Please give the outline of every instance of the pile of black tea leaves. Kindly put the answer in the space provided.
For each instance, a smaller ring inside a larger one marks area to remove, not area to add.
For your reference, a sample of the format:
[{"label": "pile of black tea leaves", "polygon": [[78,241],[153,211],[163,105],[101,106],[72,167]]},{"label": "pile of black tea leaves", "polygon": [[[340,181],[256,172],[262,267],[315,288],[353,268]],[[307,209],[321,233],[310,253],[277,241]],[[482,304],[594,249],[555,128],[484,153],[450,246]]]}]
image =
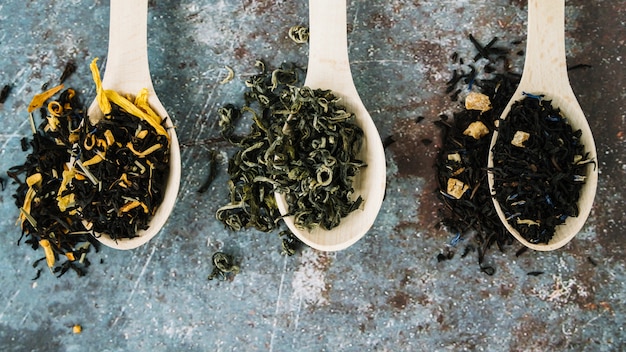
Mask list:
[{"label": "pile of black tea leaves", "polygon": [[[496,272],[494,268],[485,263],[485,255],[494,244],[502,251],[515,241],[501,222],[493,204],[487,180],[487,163],[491,138],[495,128],[495,124],[517,87],[521,76],[511,70],[510,56],[507,49],[497,46],[498,38],[494,38],[486,45],[480,44],[478,40],[469,36],[477,52],[473,60],[466,62],[455,53],[451,57],[455,66],[451,78],[446,85],[446,92],[454,102],[462,99],[463,109],[453,113],[452,119],[443,113],[435,123],[441,130],[441,146],[435,162],[438,185],[438,196],[443,206],[439,210],[440,224],[454,235],[446,249],[446,254],[439,253],[438,261],[454,258],[455,246],[464,241],[469,240],[462,254],[462,258],[476,249],[481,270],[490,275]],[[515,41],[510,45],[517,46],[521,42]]]},{"label": "pile of black tea leaves", "polygon": [[[136,237],[139,230],[146,229],[162,199],[168,170],[169,136],[162,125],[154,129],[155,118],[149,121],[147,115],[155,113],[147,108],[146,91],[137,95],[135,103],[108,90],[107,95],[117,95],[109,100],[110,109],[95,126],[90,122],[85,107],[76,90],[60,85],[35,96],[29,107],[29,117],[33,134],[29,144],[32,149],[23,164],[11,167],[7,173],[18,185],[14,195],[16,205],[20,212],[18,222],[23,230],[18,245],[23,240],[35,250],[43,249],[44,255],[34,266],[44,259],[50,270],[59,276],[72,269],[82,276],[90,263],[86,256],[92,247],[98,250],[97,236],[105,234],[115,240]],[[41,113],[41,121],[38,126],[32,113],[37,108]]]},{"label": "pile of black tea leaves", "polygon": [[499,122],[497,143],[493,147],[493,167],[495,196],[510,224],[520,235],[533,244],[547,244],[553,236],[557,226],[563,224],[567,218],[579,216],[577,204],[582,187],[585,182],[585,169],[591,162],[580,139],[582,130],[573,130],[558,108],[553,107],[550,101],[541,96],[528,93],[524,98],[514,103],[507,117]]},{"label": "pile of black tea leaves", "polygon": [[[252,227],[266,232],[277,228],[281,217],[274,196],[275,191],[284,194],[289,208],[289,215],[294,215],[296,226],[306,229],[318,227],[329,230],[338,225],[342,218],[359,207],[362,201],[360,197],[353,198],[353,180],[364,163],[357,158],[363,139],[363,132],[354,122],[355,116],[343,108],[340,101],[331,91],[299,86],[304,74],[303,70],[291,64],[283,64],[276,70],[267,70],[262,62],[256,61],[262,72],[246,80],[245,104],[241,109],[229,104],[219,110],[222,135],[239,149],[229,161],[229,173],[230,203],[218,209],[216,216],[230,228],[235,230]],[[252,121],[249,132],[242,136],[234,134],[235,122],[244,116],[249,116]],[[290,246],[295,241],[287,236],[283,236],[283,242]]]}]

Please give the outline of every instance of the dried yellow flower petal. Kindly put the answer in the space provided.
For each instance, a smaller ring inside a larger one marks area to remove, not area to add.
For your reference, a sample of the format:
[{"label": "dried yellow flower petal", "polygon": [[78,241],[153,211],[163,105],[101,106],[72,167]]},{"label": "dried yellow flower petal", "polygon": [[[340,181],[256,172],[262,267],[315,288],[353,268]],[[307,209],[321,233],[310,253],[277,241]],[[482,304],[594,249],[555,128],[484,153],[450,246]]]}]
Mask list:
[{"label": "dried yellow flower petal", "polygon": [[60,125],[60,121],[57,117],[53,116],[47,116],[46,118],[48,123],[44,129],[46,132],[49,131],[56,132]]},{"label": "dried yellow flower petal", "polygon": [[62,181],[58,191],[57,192],[59,195],[63,193],[67,188],[67,186],[75,176],[75,170],[71,169],[73,170],[64,170],[62,174]]},{"label": "dried yellow flower petal", "polygon": [[92,165],[96,164],[104,160],[105,159],[100,153],[95,155],[90,159],[88,160],[83,162],[82,165],[86,167]]},{"label": "dried yellow flower petal", "polygon": [[32,202],[36,195],[36,190],[32,187],[40,185],[42,181],[42,177],[41,173],[36,173],[26,178],[26,183],[29,187],[29,188],[25,196],[24,203],[21,209],[22,210],[18,218],[18,222],[19,222],[23,225],[24,221],[28,219],[31,223],[33,221],[29,219],[27,214],[30,214]]},{"label": "dried yellow flower petal", "polygon": [[106,130],[104,133],[104,134],[106,141],[107,145],[110,146],[114,144],[115,140],[115,139],[111,130]]},{"label": "dried yellow flower petal", "polygon": [[68,185],[76,175],[76,171],[74,169],[70,170],[63,170],[63,179],[61,180],[61,184],[57,193],[57,205],[61,211],[64,211],[76,204],[76,199],[73,193],[62,195],[66,190]]},{"label": "dried yellow flower petal", "polygon": [[155,130],[159,134],[166,136],[169,141],[169,136],[166,131],[164,127],[160,124],[160,117],[158,120],[143,111],[133,104],[133,103],[116,92],[111,90],[105,90],[106,97],[112,102],[119,106],[123,109],[130,114],[148,122]]},{"label": "dried yellow flower petal", "polygon": [[121,186],[126,187],[130,186],[132,185],[132,181],[128,180],[127,174],[125,173],[124,172],[120,178],[120,182],[119,182]]},{"label": "dried yellow flower petal", "polygon": [[456,170],[452,173],[452,176],[456,176],[464,172],[466,168],[462,167]]},{"label": "dried yellow flower petal", "polygon": [[36,192],[31,186],[26,193],[23,206],[20,209],[20,214],[17,221],[21,224],[22,228],[23,228],[24,221],[29,220],[33,226],[34,227],[35,227],[35,223],[33,223],[32,217],[29,219],[31,208],[32,201],[36,194]]},{"label": "dried yellow flower petal", "polygon": [[139,131],[136,135],[136,137],[140,139],[144,139],[148,134],[148,131],[146,130],[143,130]]},{"label": "dried yellow flower petal", "polygon": [[137,151],[134,147],[132,143],[133,142],[128,142],[126,146],[136,155],[140,157],[144,157],[157,150],[161,148],[162,146],[161,144],[157,144],[153,145],[142,152]]},{"label": "dried yellow flower petal", "polygon": [[143,88],[138,94],[135,98],[134,104],[143,111],[154,119],[154,121],[160,125],[162,121],[162,118],[156,114],[152,108],[150,107],[148,102],[149,92],[147,88]]},{"label": "dried yellow flower petal", "polygon": [[69,137],[68,138],[69,142],[73,143],[77,143],[78,142],[80,137],[79,133],[70,133]]},{"label": "dried yellow flower petal", "polygon": [[63,196],[57,197],[57,204],[59,208],[60,211],[64,212],[69,208],[74,206],[75,204],[75,195],[74,193],[70,193],[68,194]]},{"label": "dried yellow flower petal", "polygon": [[104,115],[110,114],[111,110],[111,106],[109,101],[104,93],[104,91],[101,80],[99,70],[96,63],[99,58],[94,58],[91,63],[90,67],[96,88],[96,100],[100,109]]},{"label": "dried yellow flower petal", "polygon": [[90,136],[86,136],[83,142],[83,146],[85,150],[90,151],[96,144],[96,139],[95,135],[88,135]]},{"label": "dried yellow flower petal", "polygon": [[41,173],[36,173],[26,178],[26,184],[30,187],[41,183],[42,179],[42,177]]},{"label": "dried yellow flower petal", "polygon": [[134,200],[124,204],[119,210],[119,213],[122,213],[127,212],[131,210],[140,206],[142,207],[144,212],[148,214],[149,211],[147,207],[143,202],[139,202],[139,201]]},{"label": "dried yellow flower petal", "polygon": [[39,241],[39,243],[43,249],[45,254],[46,262],[49,268],[51,268],[54,266],[55,260],[54,252],[53,251],[50,243],[48,239],[43,239]]},{"label": "dried yellow flower petal", "polygon": [[35,95],[31,101],[29,105],[27,110],[29,113],[42,106],[46,101],[57,93],[64,88],[64,84],[59,85],[39,94]]},{"label": "dried yellow flower petal", "polygon": [[50,114],[51,115],[55,117],[56,117],[60,116],[64,109],[59,102],[55,101],[51,102],[50,102],[47,107]]}]

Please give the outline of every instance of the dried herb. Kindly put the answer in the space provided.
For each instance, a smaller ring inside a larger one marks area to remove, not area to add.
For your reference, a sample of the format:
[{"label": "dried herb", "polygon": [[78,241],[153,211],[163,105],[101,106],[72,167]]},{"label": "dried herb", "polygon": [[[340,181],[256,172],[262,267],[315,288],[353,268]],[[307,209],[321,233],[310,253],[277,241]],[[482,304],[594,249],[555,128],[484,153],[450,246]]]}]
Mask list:
[{"label": "dried herb", "polygon": [[[440,210],[441,224],[454,234],[457,240],[447,246],[454,248],[462,239],[471,238],[476,246],[479,265],[484,262],[485,255],[494,243],[501,250],[515,241],[502,224],[493,205],[487,181],[487,161],[491,137],[495,128],[494,123],[500,116],[519,83],[520,75],[509,71],[508,59],[501,49],[492,50],[496,40],[491,40],[487,46],[482,46],[473,36],[471,40],[479,53],[479,62],[471,62],[467,64],[456,53],[451,59],[460,66],[453,70],[452,77],[446,84],[446,90],[455,101],[461,96],[465,97],[463,109],[453,113],[452,119],[443,113],[435,123],[441,129],[442,135],[441,147],[436,160],[437,177],[439,188],[438,196],[444,206]],[[480,68],[485,56],[491,59],[489,65],[494,69],[490,72]],[[467,244],[472,252],[475,245]],[[489,275],[491,270],[481,270]],[[464,256],[470,251],[466,249]]]},{"label": "dried herb", "polygon": [[[100,98],[107,100],[108,108],[103,119],[93,126],[87,117],[86,111],[76,91],[70,88],[62,91],[56,100],[48,101],[60,91],[62,85],[34,97],[29,107],[29,112],[45,104],[42,121],[36,129],[33,114],[29,116],[34,134],[30,143],[32,149],[24,164],[11,167],[6,173],[19,184],[14,196],[16,205],[20,210],[19,220],[22,230],[22,237],[34,250],[43,249],[47,266],[59,276],[72,269],[81,277],[90,263],[86,256],[92,247],[98,249],[97,234],[106,234],[115,240],[137,236],[137,231],[144,229],[162,200],[165,181],[168,170],[169,138],[160,120],[147,105],[147,90],[141,92],[132,102],[114,92],[99,90]],[[101,88],[98,74],[94,73],[97,87]],[[153,128],[156,122],[159,128]]]},{"label": "dried herb", "polygon": [[[284,64],[274,72],[266,72],[265,65],[262,61],[257,61],[256,66],[262,71],[246,80],[246,86],[250,89],[244,93],[246,104],[240,109],[231,104],[226,105],[218,110],[221,133],[230,143],[238,147],[238,151],[229,159],[228,167],[230,198],[229,203],[217,210],[216,217],[231,229],[236,230],[252,227],[265,232],[269,232],[278,228],[280,224],[281,215],[277,207],[274,195],[274,183],[265,181],[271,177],[267,167],[260,162],[265,156],[265,151],[269,146],[269,131],[266,125],[271,125],[270,121],[277,120],[272,124],[283,127],[285,116],[273,116],[267,107],[278,100],[281,93],[287,90],[287,84],[297,84],[302,78],[303,72],[293,65]],[[234,134],[237,125],[243,114],[250,115],[254,122],[250,127],[250,131],[246,135],[238,136]],[[289,248],[296,248],[288,242],[288,249],[283,239],[283,251],[290,252]],[[260,115],[255,112],[252,107],[264,110]],[[293,236],[293,244],[300,242]],[[258,116],[264,116],[263,122]]]},{"label": "dried herb", "polygon": [[289,30],[288,34],[291,39],[296,43],[301,44],[307,43],[309,39],[309,30],[307,27],[301,26],[292,26]]},{"label": "dried herb", "polygon": [[525,98],[514,103],[506,119],[500,121],[498,140],[492,151],[494,163],[493,171],[495,196],[507,218],[508,223],[531,243],[548,243],[553,236],[556,226],[563,224],[568,217],[576,217],[578,213],[577,203],[581,189],[585,182],[585,169],[593,162],[584,151],[584,145],[580,142],[581,130],[574,131],[560,111],[540,96],[528,94]]},{"label": "dried herb", "polygon": [[[22,236],[18,242],[18,246],[22,237],[26,236],[25,243],[31,246],[34,250],[43,249],[45,261],[50,270],[61,275],[71,268],[80,273],[90,264],[85,257],[92,247],[98,250],[98,243],[83,223],[78,211],[59,208],[59,191],[64,173],[67,174],[67,165],[73,157],[72,146],[78,140],[77,133],[85,112],[75,91],[67,88],[56,101],[49,103],[50,110],[55,112],[42,122],[30,141],[32,149],[24,164],[11,167],[6,174],[19,184],[14,196],[16,205],[20,210],[19,220],[22,228]],[[57,106],[64,106],[63,112],[59,113]],[[36,260],[34,267],[41,262]]]},{"label": "dried herb", "polygon": [[353,190],[352,182],[364,163],[356,158],[362,146],[363,132],[354,122],[355,116],[340,106],[340,100],[327,90],[313,90],[307,87],[299,88],[291,87],[289,98],[283,100],[284,110],[275,112],[287,115],[286,124],[276,141],[269,146],[274,155],[273,159],[266,159],[272,175],[279,185],[278,192],[284,193],[296,226],[306,229],[314,228],[320,226],[324,229],[329,230],[339,225],[341,219],[359,207],[362,201],[360,197],[352,199]]},{"label": "dried herb", "polygon": [[75,205],[82,210],[82,215],[93,227],[94,231],[109,235],[113,240],[136,237],[138,231],[147,229],[149,222],[163,199],[165,183],[168,171],[169,143],[166,136],[156,133],[149,123],[134,116],[113,103],[111,112],[95,126],[83,129],[80,138],[83,142],[81,153],[83,161],[82,165],[87,167],[97,182],[89,179],[73,180],[72,185],[65,193],[70,194],[74,193]]},{"label": "dried herb", "polygon": [[226,77],[218,83],[222,84],[225,84],[229,82],[233,79],[235,75],[234,71],[231,67],[227,66],[225,66],[225,68],[227,71],[228,72]]},{"label": "dried herb", "polygon": [[[297,226],[304,228],[322,227],[327,230],[337,226],[342,218],[359,207],[362,198],[352,199],[352,181],[364,163],[355,158],[362,145],[363,132],[354,122],[354,114],[346,111],[340,104],[340,100],[327,90],[314,90],[307,87],[296,87],[303,72],[292,65],[283,64],[279,69],[267,72],[264,64],[258,63],[263,71],[245,82],[249,89],[245,94],[246,104],[241,110],[230,104],[219,110],[221,131],[224,137],[240,149],[229,161],[229,172],[230,204],[218,209],[216,217],[234,230],[252,226],[262,231],[270,231],[277,227],[277,223],[281,218],[274,199],[274,191],[284,194]],[[234,136],[235,124],[244,115],[250,115],[253,123],[248,134],[243,136]]]},{"label": "dried herb", "polygon": [[64,70],[59,80],[59,83],[63,83],[75,72],[77,68],[74,62],[70,61],[66,63]]},{"label": "dried herb", "polygon": [[240,268],[235,262],[233,257],[231,255],[221,252],[215,252],[212,257],[212,263],[215,265],[211,273],[208,277],[208,280],[213,280],[215,277],[221,280],[225,280],[239,273]]},{"label": "dried herb", "polygon": [[26,137],[22,137],[20,141],[22,151],[27,151],[29,147],[28,140]]}]

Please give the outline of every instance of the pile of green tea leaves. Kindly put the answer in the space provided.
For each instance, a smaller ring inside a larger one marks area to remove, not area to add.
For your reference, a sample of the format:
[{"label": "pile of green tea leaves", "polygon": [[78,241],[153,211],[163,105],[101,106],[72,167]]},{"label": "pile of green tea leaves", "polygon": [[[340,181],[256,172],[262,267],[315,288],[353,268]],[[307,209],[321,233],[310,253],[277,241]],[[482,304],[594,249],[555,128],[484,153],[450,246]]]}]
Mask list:
[{"label": "pile of green tea leaves", "polygon": [[[218,209],[216,217],[232,229],[253,228],[267,232],[277,228],[282,217],[278,210],[274,193],[279,192],[285,196],[289,209],[289,215],[294,216],[296,225],[304,230],[319,227],[329,230],[337,226],[342,218],[358,208],[362,201],[360,197],[353,198],[353,179],[365,164],[357,158],[363,139],[363,131],[354,123],[355,115],[341,107],[341,101],[330,91],[298,86],[304,72],[292,64],[283,64],[277,69],[269,71],[261,61],[256,63],[262,72],[246,80],[245,104],[240,109],[231,104],[219,109],[221,134],[238,149],[228,165],[230,197],[230,203]],[[246,115],[252,120],[249,132],[242,136],[235,134],[236,122]]]}]

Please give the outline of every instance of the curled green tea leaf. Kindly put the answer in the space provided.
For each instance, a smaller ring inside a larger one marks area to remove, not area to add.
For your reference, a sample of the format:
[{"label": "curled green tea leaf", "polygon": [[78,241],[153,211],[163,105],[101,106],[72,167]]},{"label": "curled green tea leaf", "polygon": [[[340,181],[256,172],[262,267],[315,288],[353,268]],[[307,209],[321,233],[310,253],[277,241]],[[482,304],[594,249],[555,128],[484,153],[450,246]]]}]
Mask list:
[{"label": "curled green tea leaf", "polygon": [[233,256],[222,252],[215,252],[212,257],[212,262],[214,266],[212,273],[208,276],[208,280],[213,280],[211,279],[217,278],[221,280],[226,280],[229,276],[238,274],[240,269],[238,265],[237,266],[235,262]]},{"label": "curled green tea leaf", "polygon": [[288,34],[291,39],[296,43],[301,44],[307,43],[309,39],[309,30],[307,27],[301,26],[292,26],[289,30]]}]

